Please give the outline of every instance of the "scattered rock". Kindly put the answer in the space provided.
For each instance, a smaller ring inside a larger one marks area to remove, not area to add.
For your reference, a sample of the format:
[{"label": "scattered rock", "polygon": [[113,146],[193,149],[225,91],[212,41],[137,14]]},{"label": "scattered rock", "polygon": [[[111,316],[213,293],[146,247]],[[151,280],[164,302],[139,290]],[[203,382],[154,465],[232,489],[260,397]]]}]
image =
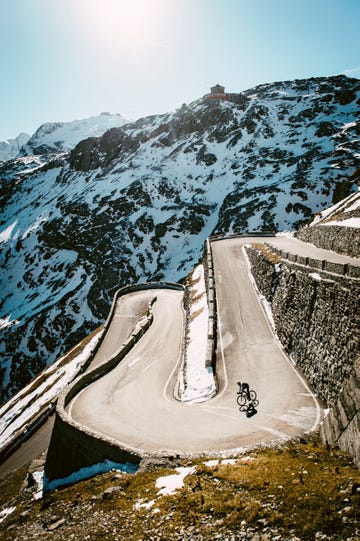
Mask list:
[{"label": "scattered rock", "polygon": [[63,518],[53,523],[47,528],[48,531],[52,531],[58,528],[64,524],[65,523],[65,519]]},{"label": "scattered rock", "polygon": [[110,487],[105,490],[102,495],[102,500],[108,500],[112,498],[115,494],[118,494],[122,492],[122,488],[117,486],[113,486],[115,487]]}]

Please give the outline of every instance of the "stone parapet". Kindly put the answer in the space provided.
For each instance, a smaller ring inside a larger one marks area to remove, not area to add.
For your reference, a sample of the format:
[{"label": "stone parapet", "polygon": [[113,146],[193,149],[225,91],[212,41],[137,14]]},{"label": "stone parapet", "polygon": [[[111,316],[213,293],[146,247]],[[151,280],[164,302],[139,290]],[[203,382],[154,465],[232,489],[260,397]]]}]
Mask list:
[{"label": "stone parapet", "polygon": [[[149,304],[146,320],[136,326],[133,333],[112,357],[97,367],[81,375],[59,395],[56,410],[56,417],[45,465],[45,488],[51,480],[63,478],[80,469],[108,459],[117,462],[128,462],[137,463],[144,457],[139,455],[138,451],[129,447],[123,443],[95,432],[83,425],[73,420],[66,409],[71,400],[84,388],[113,369],[127,354],[151,325],[153,320],[152,306],[156,299],[156,296]],[[114,307],[120,296],[137,290],[152,289],[172,289],[183,290],[183,286],[166,282],[139,284],[121,289],[116,292],[110,314],[106,324],[107,329],[115,312]]]},{"label": "stone parapet", "polygon": [[208,306],[208,323],[207,344],[205,366],[215,368],[217,340],[217,315],[216,296],[215,281],[212,252],[210,239],[207,239],[204,250],[204,268],[206,268],[205,274]]},{"label": "stone parapet", "polygon": [[106,321],[104,326],[104,330],[100,339],[97,343],[86,362],[82,368],[82,372],[88,369],[89,366],[94,358],[102,343],[104,339],[112,321],[116,308],[117,302],[121,297],[127,294],[137,291],[152,289],[175,289],[182,290],[185,288],[180,284],[169,282],[154,282],[140,283],[127,286],[120,288],[115,292],[111,307]]},{"label": "stone parapet", "polygon": [[323,259],[319,260],[314,258],[302,256],[295,253],[294,254],[274,247],[269,243],[265,242],[265,245],[282,259],[298,265],[326,273],[339,275],[357,279],[360,278],[360,264],[359,266],[348,264],[337,263]]}]

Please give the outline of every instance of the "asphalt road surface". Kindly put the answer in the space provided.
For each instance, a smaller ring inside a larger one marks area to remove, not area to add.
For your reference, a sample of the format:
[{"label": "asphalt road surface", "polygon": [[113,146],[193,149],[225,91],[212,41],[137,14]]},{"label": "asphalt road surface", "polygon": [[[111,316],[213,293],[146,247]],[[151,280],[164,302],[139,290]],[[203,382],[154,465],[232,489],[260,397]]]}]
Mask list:
[{"label": "asphalt road surface", "polygon": [[[125,359],[112,371],[80,392],[69,404],[68,411],[73,419],[100,433],[107,435],[137,450],[140,455],[150,452],[179,454],[229,452],[253,445],[290,437],[312,429],[319,423],[321,411],[316,399],[285,355],[272,331],[252,284],[242,246],[251,239],[241,238],[213,242],[213,248],[218,310],[218,338],[217,369],[219,392],[216,397],[201,404],[178,403],[173,397],[173,391],[182,353],[183,327],[182,292],[167,290],[153,292],[158,298],[153,307],[154,323]],[[246,381],[257,392],[259,403],[257,414],[249,419],[240,411],[236,402],[237,380]]]},{"label": "asphalt road surface", "polygon": [[[292,237],[280,236],[266,238],[262,239],[269,244],[285,251],[305,257],[310,257],[321,260],[326,259],[331,262],[345,264],[351,264],[355,266],[360,266],[360,258],[354,258],[331,251],[319,248],[311,244]],[[255,243],[256,239],[254,239]]]},{"label": "asphalt road surface", "polygon": [[[92,370],[101,364],[112,356],[126,340],[134,329],[135,323],[147,312],[148,304],[156,295],[158,290],[145,290],[140,292],[133,292],[119,298],[116,303],[114,314],[107,335],[101,344],[97,352],[88,369]],[[55,416],[51,415],[45,424],[40,427],[29,439],[22,443],[16,451],[0,465],[0,478],[30,462],[37,457],[47,449],[49,444],[54,423]]]},{"label": "asphalt road surface", "polygon": [[102,342],[94,358],[88,368],[89,371],[102,364],[108,359],[112,357],[121,347],[133,331],[135,326],[139,319],[147,313],[149,302],[158,295],[155,288],[150,290],[136,291],[122,296],[117,300],[113,316],[106,336]]}]

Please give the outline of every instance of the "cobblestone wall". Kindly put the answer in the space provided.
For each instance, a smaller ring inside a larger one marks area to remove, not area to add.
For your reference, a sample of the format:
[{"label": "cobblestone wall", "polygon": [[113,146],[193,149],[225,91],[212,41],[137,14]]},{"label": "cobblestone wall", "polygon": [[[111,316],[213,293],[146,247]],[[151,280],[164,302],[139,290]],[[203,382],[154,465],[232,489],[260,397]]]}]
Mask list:
[{"label": "cobblestone wall", "polygon": [[344,227],[340,226],[314,226],[302,228],[296,235],[300,240],[311,243],[319,247],[354,257],[358,257],[360,252],[360,236],[359,229],[346,227],[346,234],[344,234]]},{"label": "cobblestone wall", "polygon": [[353,373],[344,387],[342,393],[340,394],[336,403],[327,416],[321,426],[320,432],[322,439],[328,443],[331,447],[337,446],[346,451],[353,456],[356,464],[360,469],[360,358],[358,358]]},{"label": "cobblestone wall", "polygon": [[285,349],[300,369],[321,399],[328,405],[335,402],[342,387],[354,369],[354,363],[360,352],[359,339],[359,318],[358,309],[360,298],[360,285],[358,281],[339,276],[333,279],[326,278],[329,274],[321,273],[318,269],[311,271],[311,267],[301,271],[299,266],[286,261],[276,265],[267,259],[265,254],[256,250],[250,250],[248,254],[257,286],[271,304],[277,333]]},{"label": "cobblestone wall", "polygon": [[359,317],[360,285],[359,281],[350,277],[332,275],[332,279],[328,279],[329,273],[307,267],[303,267],[290,261],[283,261],[279,264],[264,251],[248,249],[248,254],[257,287],[271,304],[276,331],[283,346],[321,399],[331,408],[320,429],[322,439],[331,446],[337,446],[354,456],[354,461],[360,468],[360,360]]}]

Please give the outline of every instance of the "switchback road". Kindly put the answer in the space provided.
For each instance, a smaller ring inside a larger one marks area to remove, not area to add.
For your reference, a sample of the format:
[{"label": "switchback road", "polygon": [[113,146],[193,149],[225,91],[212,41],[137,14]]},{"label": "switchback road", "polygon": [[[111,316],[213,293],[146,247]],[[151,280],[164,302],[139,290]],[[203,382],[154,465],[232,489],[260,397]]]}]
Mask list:
[{"label": "switchback road", "polygon": [[[320,408],[315,398],[285,355],[272,331],[252,284],[242,246],[252,240],[258,242],[262,239],[239,238],[212,242],[218,307],[218,340],[217,369],[219,392],[216,397],[202,404],[181,404],[173,398],[175,378],[181,360],[183,315],[181,292],[167,290],[154,292],[158,299],[154,306],[154,323],[124,360],[106,376],[88,386],[69,403],[68,410],[72,418],[93,430],[109,436],[137,450],[140,455],[150,452],[179,454],[229,451],[257,444],[290,437],[314,428],[320,420]],[[237,380],[247,381],[256,391],[260,402],[257,414],[250,418],[239,412],[236,402]]]},{"label": "switchback road", "polygon": [[[319,420],[320,408],[316,400],[283,353],[271,331],[264,313],[251,284],[242,248],[245,243],[265,241],[270,244],[293,254],[360,266],[360,260],[337,254],[285,236],[229,239],[213,242],[218,310],[218,335],[217,372],[220,393],[204,404],[180,404],[173,399],[173,390],[181,354],[183,315],[181,305],[181,293],[155,290],[138,291],[119,298],[115,307],[115,314],[106,337],[89,368],[91,370],[113,355],[133,330],[135,323],[146,311],[149,301],[157,296],[159,300],[154,306],[155,324],[117,369],[79,395],[69,406],[74,418],[101,432],[117,438],[121,442],[134,445],[140,453],[153,450],[158,452],[175,450],[180,453],[229,450],[298,434],[316,426]],[[0,476],[32,459],[47,447],[53,422],[53,417],[6,461],[0,469]],[[249,419],[239,412],[235,401],[237,380],[247,381],[257,391],[260,402],[257,415]]]}]

